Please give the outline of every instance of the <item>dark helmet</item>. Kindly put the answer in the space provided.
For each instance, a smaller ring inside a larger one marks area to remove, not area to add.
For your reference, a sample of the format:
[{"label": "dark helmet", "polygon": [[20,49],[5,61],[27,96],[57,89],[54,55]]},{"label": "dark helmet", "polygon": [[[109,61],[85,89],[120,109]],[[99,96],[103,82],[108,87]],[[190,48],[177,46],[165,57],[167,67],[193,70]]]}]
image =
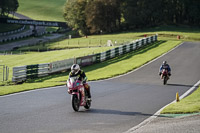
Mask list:
[{"label": "dark helmet", "polygon": [[77,64],[73,64],[71,67],[71,71],[73,74],[77,74],[79,72],[80,68],[81,67]]}]

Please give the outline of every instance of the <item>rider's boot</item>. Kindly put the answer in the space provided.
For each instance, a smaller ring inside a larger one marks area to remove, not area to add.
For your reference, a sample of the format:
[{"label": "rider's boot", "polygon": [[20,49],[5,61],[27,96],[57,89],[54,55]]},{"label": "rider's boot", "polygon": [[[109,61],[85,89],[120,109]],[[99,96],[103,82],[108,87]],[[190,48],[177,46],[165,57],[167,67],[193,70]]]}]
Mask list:
[{"label": "rider's boot", "polygon": [[85,89],[87,92],[88,96],[88,100],[92,100],[91,99],[90,86],[88,84],[84,84]]},{"label": "rider's boot", "polygon": [[91,95],[90,91],[90,87],[89,85],[87,92],[88,90],[88,100],[91,100]]}]

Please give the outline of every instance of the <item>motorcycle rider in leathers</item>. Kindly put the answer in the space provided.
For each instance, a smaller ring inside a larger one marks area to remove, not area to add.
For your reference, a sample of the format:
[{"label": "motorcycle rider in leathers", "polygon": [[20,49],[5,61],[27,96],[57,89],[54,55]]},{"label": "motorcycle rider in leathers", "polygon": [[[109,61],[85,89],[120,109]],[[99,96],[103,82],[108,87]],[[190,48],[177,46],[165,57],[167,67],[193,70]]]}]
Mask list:
[{"label": "motorcycle rider in leathers", "polygon": [[71,72],[69,74],[69,78],[72,77],[78,77],[78,81],[79,80],[83,82],[83,85],[88,94],[88,99],[91,100],[90,86],[86,83],[87,79],[87,78],[84,71],[79,68],[81,67],[77,64],[73,64],[71,67]]},{"label": "motorcycle rider in leathers", "polygon": [[171,76],[171,69],[169,65],[168,66],[167,61],[163,61],[163,63],[160,67],[159,71],[159,75],[163,74],[162,73],[162,70],[165,69],[167,69],[168,73],[168,76]]}]

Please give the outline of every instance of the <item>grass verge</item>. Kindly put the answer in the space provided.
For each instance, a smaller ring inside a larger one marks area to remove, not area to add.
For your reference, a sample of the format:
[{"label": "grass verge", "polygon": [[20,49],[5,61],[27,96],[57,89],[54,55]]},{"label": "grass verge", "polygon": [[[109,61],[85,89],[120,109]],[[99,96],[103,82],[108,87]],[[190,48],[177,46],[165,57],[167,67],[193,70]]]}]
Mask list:
[{"label": "grass verge", "polygon": [[[149,45],[140,50],[131,52],[125,55],[117,57],[107,61],[101,63],[95,64],[91,66],[85,67],[83,69],[86,73],[89,80],[95,80],[104,79],[126,73],[142,65],[159,56],[168,51],[176,46],[182,42],[180,41],[157,41],[157,42],[151,45]],[[58,74],[52,75],[34,80],[30,80],[25,83],[17,85],[5,85],[0,87],[0,95],[4,95],[12,93],[19,92],[36,89],[55,86],[62,85],[64,85],[68,77],[68,72],[64,73]],[[36,58],[37,60],[42,58],[40,57],[41,58]],[[22,62],[25,61],[20,59]]]},{"label": "grass verge", "polygon": [[192,94],[185,98],[181,100],[179,101],[181,102],[177,102],[170,105],[165,108],[161,113],[162,114],[179,114],[194,113],[199,113],[200,111],[200,95],[199,97],[200,91],[200,86],[199,88],[192,93]]},{"label": "grass verge", "polygon": [[64,21],[63,14],[63,8],[65,4],[66,0],[56,0],[58,1],[52,0],[33,0],[35,1],[29,0],[18,0],[19,2],[19,7],[18,12],[27,16],[31,17],[32,19],[41,20],[58,21]]}]

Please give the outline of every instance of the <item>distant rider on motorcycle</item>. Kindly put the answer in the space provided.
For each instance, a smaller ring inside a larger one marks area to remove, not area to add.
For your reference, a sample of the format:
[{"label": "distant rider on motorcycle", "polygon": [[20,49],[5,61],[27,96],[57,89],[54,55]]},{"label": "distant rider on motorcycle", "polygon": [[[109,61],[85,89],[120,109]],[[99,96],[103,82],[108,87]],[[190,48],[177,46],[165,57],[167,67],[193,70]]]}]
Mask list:
[{"label": "distant rider on motorcycle", "polygon": [[69,79],[71,77],[78,77],[78,81],[79,80],[83,82],[83,85],[85,89],[88,93],[88,98],[91,100],[90,86],[86,83],[87,79],[87,78],[84,71],[79,68],[81,67],[77,64],[73,64],[71,67],[71,71],[69,75]]},{"label": "distant rider on motorcycle", "polygon": [[167,69],[168,73],[168,76],[171,76],[171,69],[169,65],[168,66],[167,61],[163,61],[163,63],[160,67],[159,71],[159,75],[163,74],[162,73],[162,70],[165,69]]}]

